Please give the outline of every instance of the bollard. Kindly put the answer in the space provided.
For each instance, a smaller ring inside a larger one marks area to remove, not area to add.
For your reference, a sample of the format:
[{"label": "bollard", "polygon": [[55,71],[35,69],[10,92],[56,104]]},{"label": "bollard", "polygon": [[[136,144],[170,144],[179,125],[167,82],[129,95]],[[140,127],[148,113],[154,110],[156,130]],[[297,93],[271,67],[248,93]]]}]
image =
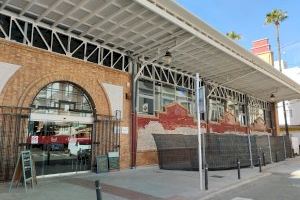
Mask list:
[{"label": "bollard", "polygon": [[264,151],[262,154],[263,166],[266,166],[265,155]]},{"label": "bollard", "polygon": [[240,161],[241,160],[237,159],[237,165],[238,175],[238,179],[241,179],[240,166]]},{"label": "bollard", "polygon": [[205,164],[205,190],[208,190],[208,164]]},{"label": "bollard", "polygon": [[47,165],[50,165],[50,151],[48,147],[47,158]]},{"label": "bollard", "polygon": [[95,182],[96,190],[96,194],[97,200],[102,200],[101,191],[100,183],[99,180],[96,180]]},{"label": "bollard", "polygon": [[295,158],[295,150],[293,148],[291,152],[292,154],[292,158]]},{"label": "bollard", "polygon": [[260,155],[258,159],[259,163],[259,171],[261,174],[262,170],[262,166],[261,159]]}]

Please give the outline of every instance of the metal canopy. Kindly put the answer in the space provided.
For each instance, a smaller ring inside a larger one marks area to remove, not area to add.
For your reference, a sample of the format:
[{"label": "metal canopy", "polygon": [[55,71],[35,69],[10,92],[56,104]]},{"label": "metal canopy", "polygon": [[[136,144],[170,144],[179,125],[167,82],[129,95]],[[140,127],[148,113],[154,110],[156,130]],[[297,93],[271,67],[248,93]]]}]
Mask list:
[{"label": "metal canopy", "polygon": [[171,68],[193,75],[199,73],[204,80],[235,89],[265,100],[269,101],[271,93],[275,94],[276,100],[287,100],[300,98],[300,86],[265,62],[241,47],[200,20],[171,0],[26,0],[0,0],[0,12],[16,16],[56,30],[61,30],[68,34],[72,34],[124,52],[130,52],[131,55],[140,56],[145,60],[150,60],[157,63],[162,62],[158,58],[170,49],[173,57]]}]

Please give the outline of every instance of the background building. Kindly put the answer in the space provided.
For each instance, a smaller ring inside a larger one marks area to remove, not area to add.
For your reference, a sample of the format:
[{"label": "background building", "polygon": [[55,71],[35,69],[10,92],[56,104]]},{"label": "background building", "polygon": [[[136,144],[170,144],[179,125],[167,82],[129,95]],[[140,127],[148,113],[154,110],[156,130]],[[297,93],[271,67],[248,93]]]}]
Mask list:
[{"label": "background building", "polygon": [[[292,136],[297,136],[300,140],[300,99],[295,99],[297,100],[292,100],[284,102],[286,103],[287,120],[289,127],[289,131]],[[284,67],[282,71],[285,75],[292,79],[296,82],[300,84],[300,68],[298,67],[287,68],[287,64],[282,61],[284,63]],[[282,103],[278,103],[279,123],[281,128],[281,132],[285,133],[284,128],[284,119],[283,112]],[[278,61],[275,61],[275,67],[278,66]]]}]

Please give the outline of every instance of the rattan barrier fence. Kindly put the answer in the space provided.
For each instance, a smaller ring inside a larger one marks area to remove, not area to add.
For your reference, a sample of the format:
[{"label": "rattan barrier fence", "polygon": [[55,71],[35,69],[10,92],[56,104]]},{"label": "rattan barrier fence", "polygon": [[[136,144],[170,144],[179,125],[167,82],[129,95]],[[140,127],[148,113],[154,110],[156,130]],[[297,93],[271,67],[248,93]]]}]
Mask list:
[{"label": "rattan barrier fence", "polygon": [[[278,135],[277,137],[264,135],[261,136],[257,135],[240,135],[228,134],[224,135],[211,133],[209,134],[205,134],[205,158],[210,170],[227,169],[234,168],[236,167],[237,159],[239,159],[242,167],[250,167],[252,162],[253,165],[258,165],[258,160],[259,156],[268,164],[272,162],[278,162],[283,160],[287,157],[291,157],[292,155],[290,138]],[[156,143],[158,154],[159,165],[161,169],[178,170],[198,170],[198,139],[197,135],[164,134],[153,134]]]}]

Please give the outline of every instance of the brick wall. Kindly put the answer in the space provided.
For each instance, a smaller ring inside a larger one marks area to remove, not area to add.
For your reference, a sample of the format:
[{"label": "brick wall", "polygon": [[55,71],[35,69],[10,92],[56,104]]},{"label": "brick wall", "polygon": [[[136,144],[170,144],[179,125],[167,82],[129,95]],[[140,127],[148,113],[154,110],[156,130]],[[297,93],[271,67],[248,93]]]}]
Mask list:
[{"label": "brick wall", "polygon": [[[16,72],[8,81],[4,87],[0,95],[0,106],[8,106],[29,107],[31,104],[34,98],[41,89],[48,84],[55,81],[68,81],[82,87],[91,98],[94,103],[97,114],[106,115],[112,115],[109,101],[102,87],[101,83],[108,83],[121,86],[123,87],[124,94],[130,93],[130,75],[127,73],[101,66],[91,63],[85,62],[75,58],[71,58],[58,54],[12,42],[0,39],[0,62],[13,64],[21,66]],[[121,149],[120,153],[121,165],[122,168],[129,167],[130,154],[129,151],[129,134],[125,135],[121,135]],[[123,97],[123,118],[120,126],[130,127],[130,122],[131,102]]]},{"label": "brick wall", "polygon": [[187,110],[179,104],[173,103],[166,106],[164,112],[159,113],[155,116],[147,116],[139,115],[137,121],[138,119],[138,125],[137,156],[137,165],[145,165],[158,164],[157,149],[154,139],[152,134],[178,134],[193,135],[197,134],[197,125],[195,120],[193,116],[189,114]]}]

